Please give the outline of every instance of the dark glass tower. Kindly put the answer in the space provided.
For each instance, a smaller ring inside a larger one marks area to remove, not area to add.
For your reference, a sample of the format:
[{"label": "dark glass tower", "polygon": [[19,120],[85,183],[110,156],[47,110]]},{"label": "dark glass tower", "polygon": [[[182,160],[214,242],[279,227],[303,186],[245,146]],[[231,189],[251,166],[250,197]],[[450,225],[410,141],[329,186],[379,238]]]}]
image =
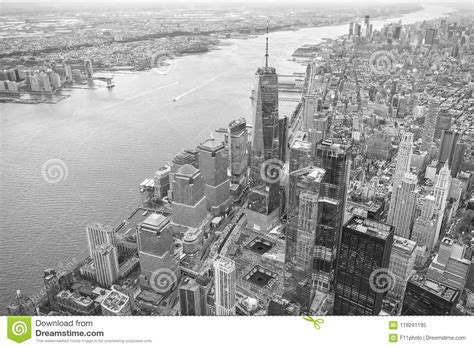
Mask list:
[{"label": "dark glass tower", "polygon": [[335,286],[335,298],[333,315],[378,315],[381,309],[383,297],[388,289],[379,289],[375,287],[376,281],[388,274],[383,269],[389,268],[390,256],[394,234],[392,226],[371,220],[353,216],[343,228],[340,249],[338,256],[338,265]]},{"label": "dark glass tower", "polygon": [[427,279],[423,275],[415,274],[408,281],[403,302],[402,315],[448,315],[452,314],[459,299],[459,291],[446,285],[433,280]]},{"label": "dark glass tower", "polygon": [[448,162],[450,166],[452,165],[454,154],[459,137],[459,133],[455,131],[449,130],[442,130],[441,142],[439,151],[438,156],[439,170],[444,164],[444,163]]},{"label": "dark glass tower", "polygon": [[325,170],[325,174],[322,181],[319,203],[319,208],[320,218],[318,223],[315,241],[315,248],[312,277],[317,290],[328,292],[334,280],[336,268],[337,255],[344,218],[346,196],[348,181],[350,153],[350,147],[343,144],[337,144],[330,140],[326,140],[316,145],[314,165]]}]

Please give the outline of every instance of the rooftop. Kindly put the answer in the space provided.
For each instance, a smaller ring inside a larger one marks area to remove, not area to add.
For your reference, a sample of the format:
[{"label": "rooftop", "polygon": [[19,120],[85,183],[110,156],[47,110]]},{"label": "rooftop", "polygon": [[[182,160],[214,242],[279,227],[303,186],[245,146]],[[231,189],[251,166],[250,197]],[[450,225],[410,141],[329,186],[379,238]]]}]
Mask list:
[{"label": "rooftop", "polygon": [[415,284],[421,288],[428,291],[433,294],[447,301],[451,302],[455,301],[459,291],[451,287],[439,282],[429,279],[425,278],[424,275],[416,274],[411,277],[409,281]]},{"label": "rooftop", "polygon": [[291,144],[291,149],[301,149],[310,150],[311,148],[311,143],[307,141],[296,139],[295,138]]},{"label": "rooftop", "polygon": [[451,245],[449,246],[453,245],[454,241],[453,239],[446,237],[442,239],[442,243],[444,244]]},{"label": "rooftop", "polygon": [[107,253],[111,252],[114,247],[112,244],[108,243],[104,243],[97,246],[96,245],[95,251],[103,255],[107,254]]},{"label": "rooftop", "polygon": [[324,169],[317,167],[312,167],[310,172],[308,174],[308,178],[311,178],[312,180],[320,182],[324,176],[325,172],[326,173],[325,169]]},{"label": "rooftop", "polygon": [[88,224],[87,226],[88,230],[89,228],[98,229],[109,232],[113,232],[114,228],[112,226],[103,224],[97,222],[93,222]]},{"label": "rooftop", "polygon": [[223,268],[230,271],[233,269],[235,269],[235,263],[233,260],[222,255],[218,255],[215,260],[214,263],[215,266],[217,266],[222,269]]},{"label": "rooftop", "polygon": [[165,165],[163,166],[156,171],[155,174],[156,176],[160,176],[164,174],[166,174],[170,171],[170,167],[167,165]]},{"label": "rooftop", "polygon": [[163,215],[158,213],[152,213],[151,215],[146,218],[143,222],[143,224],[151,225],[154,226],[158,227],[168,218]]},{"label": "rooftop", "polygon": [[197,172],[198,172],[198,168],[197,170],[193,165],[189,164],[185,164],[179,168],[178,173],[181,174],[188,176],[192,176],[193,175]]},{"label": "rooftop", "polygon": [[394,236],[393,244],[392,246],[392,250],[395,250],[403,252],[407,254],[412,254],[416,248],[416,242],[397,236]]},{"label": "rooftop", "polygon": [[77,292],[72,292],[68,290],[63,290],[56,295],[56,296],[60,298],[65,298],[75,302],[77,304],[81,306],[88,306],[93,302],[91,298],[83,296],[82,296]]},{"label": "rooftop", "polygon": [[346,223],[345,227],[356,231],[371,235],[378,238],[382,239],[386,239],[390,234],[393,229],[393,227],[389,225],[372,220],[363,218],[358,216],[354,216]]},{"label": "rooftop", "polygon": [[115,313],[119,313],[127,304],[129,300],[129,297],[122,293],[115,290],[112,290],[102,303],[101,303],[103,307],[110,311]]},{"label": "rooftop", "polygon": [[200,149],[208,151],[217,151],[221,149],[224,149],[224,144],[221,142],[215,139],[208,139],[199,145],[199,149]]}]

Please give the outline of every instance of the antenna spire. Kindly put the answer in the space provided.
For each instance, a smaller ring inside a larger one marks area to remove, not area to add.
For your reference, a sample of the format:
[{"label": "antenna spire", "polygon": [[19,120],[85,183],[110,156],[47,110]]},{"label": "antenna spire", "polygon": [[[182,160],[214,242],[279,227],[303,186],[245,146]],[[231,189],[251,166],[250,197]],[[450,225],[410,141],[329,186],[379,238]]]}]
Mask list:
[{"label": "antenna spire", "polygon": [[268,67],[268,56],[269,58],[268,49],[268,21],[267,19],[266,35],[266,45],[265,62],[265,67]]}]

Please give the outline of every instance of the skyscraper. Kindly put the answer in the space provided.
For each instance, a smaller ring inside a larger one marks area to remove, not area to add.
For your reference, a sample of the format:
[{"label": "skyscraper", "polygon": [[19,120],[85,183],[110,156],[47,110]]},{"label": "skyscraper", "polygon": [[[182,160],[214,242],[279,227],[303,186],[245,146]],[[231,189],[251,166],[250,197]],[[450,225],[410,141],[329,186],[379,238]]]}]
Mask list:
[{"label": "skyscraper", "polygon": [[441,137],[443,130],[447,130],[450,129],[451,125],[452,118],[450,114],[448,109],[445,107],[443,107],[439,109],[439,111],[437,117],[434,135],[434,139],[438,139],[437,140],[441,139]]},{"label": "skyscraper", "polygon": [[427,45],[433,45],[435,39],[436,33],[436,29],[431,28],[426,30],[425,41],[423,42]]},{"label": "skyscraper", "polygon": [[393,35],[393,39],[400,39],[402,26],[400,25],[396,25],[398,26],[395,26],[394,34]]},{"label": "skyscraper", "polygon": [[173,198],[172,194],[173,188],[174,176],[183,165],[189,164],[195,167],[195,168],[199,168],[198,156],[198,152],[194,150],[183,150],[174,156],[171,162],[170,176],[169,181],[170,187],[168,195],[169,198]]},{"label": "skyscraper", "polygon": [[180,311],[181,315],[195,316],[206,315],[205,303],[205,299],[203,299],[203,295],[201,287],[194,279],[189,278],[185,278],[179,288]]},{"label": "skyscraper", "polygon": [[213,264],[214,266],[215,288],[215,312],[217,316],[230,316],[236,314],[236,280],[235,261],[221,255],[218,255]]},{"label": "skyscraper", "polygon": [[454,288],[433,280],[426,279],[426,277],[420,274],[415,274],[408,281],[403,302],[402,315],[448,315],[452,314],[460,295],[459,291]]},{"label": "skyscraper", "polygon": [[190,227],[199,227],[207,215],[206,197],[204,193],[204,181],[201,172],[193,166],[189,164],[185,164],[179,168],[178,172],[174,176],[172,188],[173,200],[172,206],[173,212],[173,223]]},{"label": "skyscraper", "polygon": [[449,193],[449,189],[451,184],[451,176],[449,168],[448,163],[444,163],[446,164],[441,168],[436,180],[434,188],[435,206],[435,212],[437,213],[438,217],[436,232],[434,239],[434,243],[438,240],[444,216],[447,198]]},{"label": "skyscraper", "polygon": [[421,247],[426,246],[428,251],[431,252],[434,244],[434,240],[436,232],[436,222],[437,220],[435,214],[435,197],[431,195],[428,195],[424,197],[420,215],[416,219],[413,228],[411,239],[417,243],[417,245]]},{"label": "skyscraper", "polygon": [[247,214],[249,227],[259,231],[266,232],[271,229],[278,220],[279,213],[278,209],[279,201],[279,181],[269,180],[262,174],[262,168],[268,164],[277,165],[281,164],[279,157],[280,150],[279,141],[278,92],[278,76],[274,67],[268,67],[268,36],[267,38],[266,62],[265,66],[258,69],[256,73],[256,81],[253,116],[253,134],[250,181],[250,189]]},{"label": "skyscraper", "polygon": [[340,249],[338,256],[334,306],[333,315],[378,315],[381,309],[383,297],[390,287],[386,289],[379,289],[375,286],[378,278],[386,275],[379,272],[385,272],[389,266],[390,256],[394,236],[392,226],[359,217],[354,216],[343,226]]},{"label": "skyscraper", "polygon": [[245,118],[241,118],[230,122],[228,130],[228,143],[230,166],[231,192],[234,198],[238,198],[246,187],[248,182],[248,157],[247,148],[248,135]]},{"label": "skyscraper", "polygon": [[369,37],[371,33],[370,32],[370,17],[369,15],[365,15],[364,21],[365,27],[365,36],[368,37]]},{"label": "skyscraper", "polygon": [[279,134],[279,152],[278,157],[282,162],[286,162],[287,153],[288,147],[288,117],[286,116],[282,116],[280,117],[279,118],[279,124],[278,128]]},{"label": "skyscraper", "polygon": [[435,257],[428,268],[427,277],[429,279],[441,282],[454,288],[462,292],[465,287],[471,265],[470,254],[469,256],[467,245],[462,245],[450,238],[444,237],[440,242],[439,252]]},{"label": "skyscraper", "polygon": [[163,198],[167,196],[170,188],[170,183],[169,179],[170,175],[170,166],[166,165],[162,166],[159,170],[155,172],[154,179],[154,197],[157,198]]},{"label": "skyscraper", "polygon": [[97,223],[92,223],[87,225],[86,229],[90,256],[93,260],[96,273],[96,278],[99,284],[104,287],[109,287],[118,279],[119,273],[118,254],[116,246],[117,244],[114,227]]},{"label": "skyscraper", "polygon": [[454,152],[452,155],[451,174],[452,178],[456,178],[462,167],[465,152],[466,152],[467,147],[467,143],[462,141],[456,144]]},{"label": "skyscraper", "polygon": [[395,171],[392,180],[392,188],[391,199],[388,213],[387,222],[393,225],[393,219],[395,211],[396,203],[397,191],[401,183],[405,173],[409,172],[413,153],[413,133],[405,132],[402,136],[401,143],[400,141],[397,157],[397,161]]},{"label": "skyscraper", "polygon": [[99,245],[106,243],[112,244],[113,246],[117,246],[115,231],[113,227],[108,225],[104,225],[100,223],[91,223],[86,226],[86,230],[89,249],[89,254],[92,255],[92,251]]},{"label": "skyscraper", "polygon": [[311,279],[313,271],[313,262],[315,255],[315,242],[322,213],[319,208],[319,203],[321,191],[321,183],[326,170],[312,166],[308,166],[294,171],[290,173],[290,178],[289,201],[287,231],[286,236],[286,261],[291,262],[293,270],[301,274],[304,278]]},{"label": "skyscraper", "polygon": [[299,195],[300,191],[299,184],[301,179],[314,167],[310,167],[311,161],[312,144],[306,141],[298,139],[293,139],[290,147],[289,164],[289,177],[287,218],[288,222],[286,226],[286,262],[294,262],[296,254],[296,241],[297,235]]},{"label": "skyscraper", "polygon": [[416,175],[406,172],[399,188],[396,190],[395,203],[393,207],[393,214],[391,223],[394,227],[394,233],[398,236],[408,239],[411,239],[411,231],[413,223],[418,192],[417,187],[417,179]]},{"label": "skyscraper", "polygon": [[[173,288],[178,282],[180,275],[180,271],[178,263],[174,258],[174,253],[173,230],[170,225],[171,217],[163,215],[157,213],[153,213],[145,219],[142,223],[138,225],[137,238],[139,259],[140,263],[140,286],[162,293],[165,293]],[[167,282],[160,283],[164,278]]]},{"label": "skyscraper", "polygon": [[207,203],[207,210],[216,216],[225,212],[229,207],[231,202],[230,197],[230,181],[227,174],[229,164],[227,151],[223,143],[213,139],[209,139],[198,146],[199,156],[199,167],[205,183],[204,190]]},{"label": "skyscraper", "polygon": [[316,234],[315,243],[313,269],[313,279],[318,290],[327,292],[333,283],[336,269],[336,260],[344,218],[347,189],[349,175],[350,147],[347,145],[337,143],[331,140],[326,140],[316,145],[314,165],[325,170],[321,185],[321,190],[318,209],[320,213],[320,217]]},{"label": "skyscraper", "polygon": [[405,292],[406,284],[411,275],[415,265],[416,253],[416,242],[398,236],[394,236],[394,238],[390,256],[389,270],[394,274],[394,287],[389,291],[389,295],[398,301],[402,300]]},{"label": "skyscraper", "polygon": [[424,130],[423,128],[421,149],[425,151],[429,150],[432,144],[434,139],[436,126],[437,122],[439,102],[435,100],[429,102],[428,110],[425,114]]},{"label": "skyscraper", "polygon": [[86,59],[88,60],[84,60],[84,65],[86,78],[91,79],[93,78],[93,72],[92,63],[90,59]]},{"label": "skyscraper", "polygon": [[92,253],[92,258],[94,262],[94,266],[96,273],[96,278],[98,283],[103,287],[109,288],[119,277],[119,268],[117,250],[112,244],[108,243],[104,243],[95,247]]},{"label": "skyscraper", "polygon": [[289,165],[289,170],[290,176],[293,171],[310,166],[311,161],[312,145],[310,142],[303,140],[298,139],[294,139],[291,144],[290,148]]},{"label": "skyscraper", "polygon": [[350,22],[349,25],[349,37],[352,37],[354,33],[354,22]]},{"label": "skyscraper", "polygon": [[318,106],[320,101],[316,95],[310,94],[303,96],[303,108],[302,125],[301,127],[303,131],[308,131],[314,128],[314,121],[315,115],[318,111]]},{"label": "skyscraper", "polygon": [[450,130],[442,130],[441,142],[438,157],[438,163],[441,168],[447,161],[451,167],[453,158],[453,156],[459,137],[459,133],[455,131]]}]

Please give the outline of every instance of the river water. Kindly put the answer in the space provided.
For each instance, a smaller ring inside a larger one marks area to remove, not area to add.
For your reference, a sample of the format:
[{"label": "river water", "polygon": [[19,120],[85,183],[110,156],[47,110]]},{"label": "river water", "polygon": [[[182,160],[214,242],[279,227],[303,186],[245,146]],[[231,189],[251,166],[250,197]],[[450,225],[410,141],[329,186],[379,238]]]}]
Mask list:
[{"label": "river water", "polygon": [[[5,306],[12,300],[18,288],[32,296],[41,289],[43,270],[48,267],[61,267],[73,258],[79,260],[87,256],[86,224],[93,221],[117,225],[141,202],[137,187],[143,179],[152,176],[155,171],[181,149],[194,147],[218,127],[224,127],[235,118],[244,117],[251,123],[251,103],[249,96],[254,84],[254,73],[264,62],[265,40],[262,36],[246,40],[225,40],[229,45],[208,53],[177,58],[167,69],[168,73],[154,70],[136,73],[115,73],[116,87],[110,90],[103,88],[70,91],[71,96],[57,104],[40,104],[36,105],[0,104],[1,136],[0,170],[1,176],[0,312],[5,314]],[[270,63],[281,75],[305,71],[305,66],[288,60],[292,52],[301,45],[318,43],[323,38],[333,38],[348,32],[348,25],[334,26],[270,33]],[[437,18],[451,11],[446,8],[427,6],[422,11],[387,20],[373,22],[375,28],[401,18],[404,24]],[[48,160],[62,165],[58,177],[43,175],[42,168]],[[281,102],[280,113],[290,115],[295,105],[290,102]]]}]

